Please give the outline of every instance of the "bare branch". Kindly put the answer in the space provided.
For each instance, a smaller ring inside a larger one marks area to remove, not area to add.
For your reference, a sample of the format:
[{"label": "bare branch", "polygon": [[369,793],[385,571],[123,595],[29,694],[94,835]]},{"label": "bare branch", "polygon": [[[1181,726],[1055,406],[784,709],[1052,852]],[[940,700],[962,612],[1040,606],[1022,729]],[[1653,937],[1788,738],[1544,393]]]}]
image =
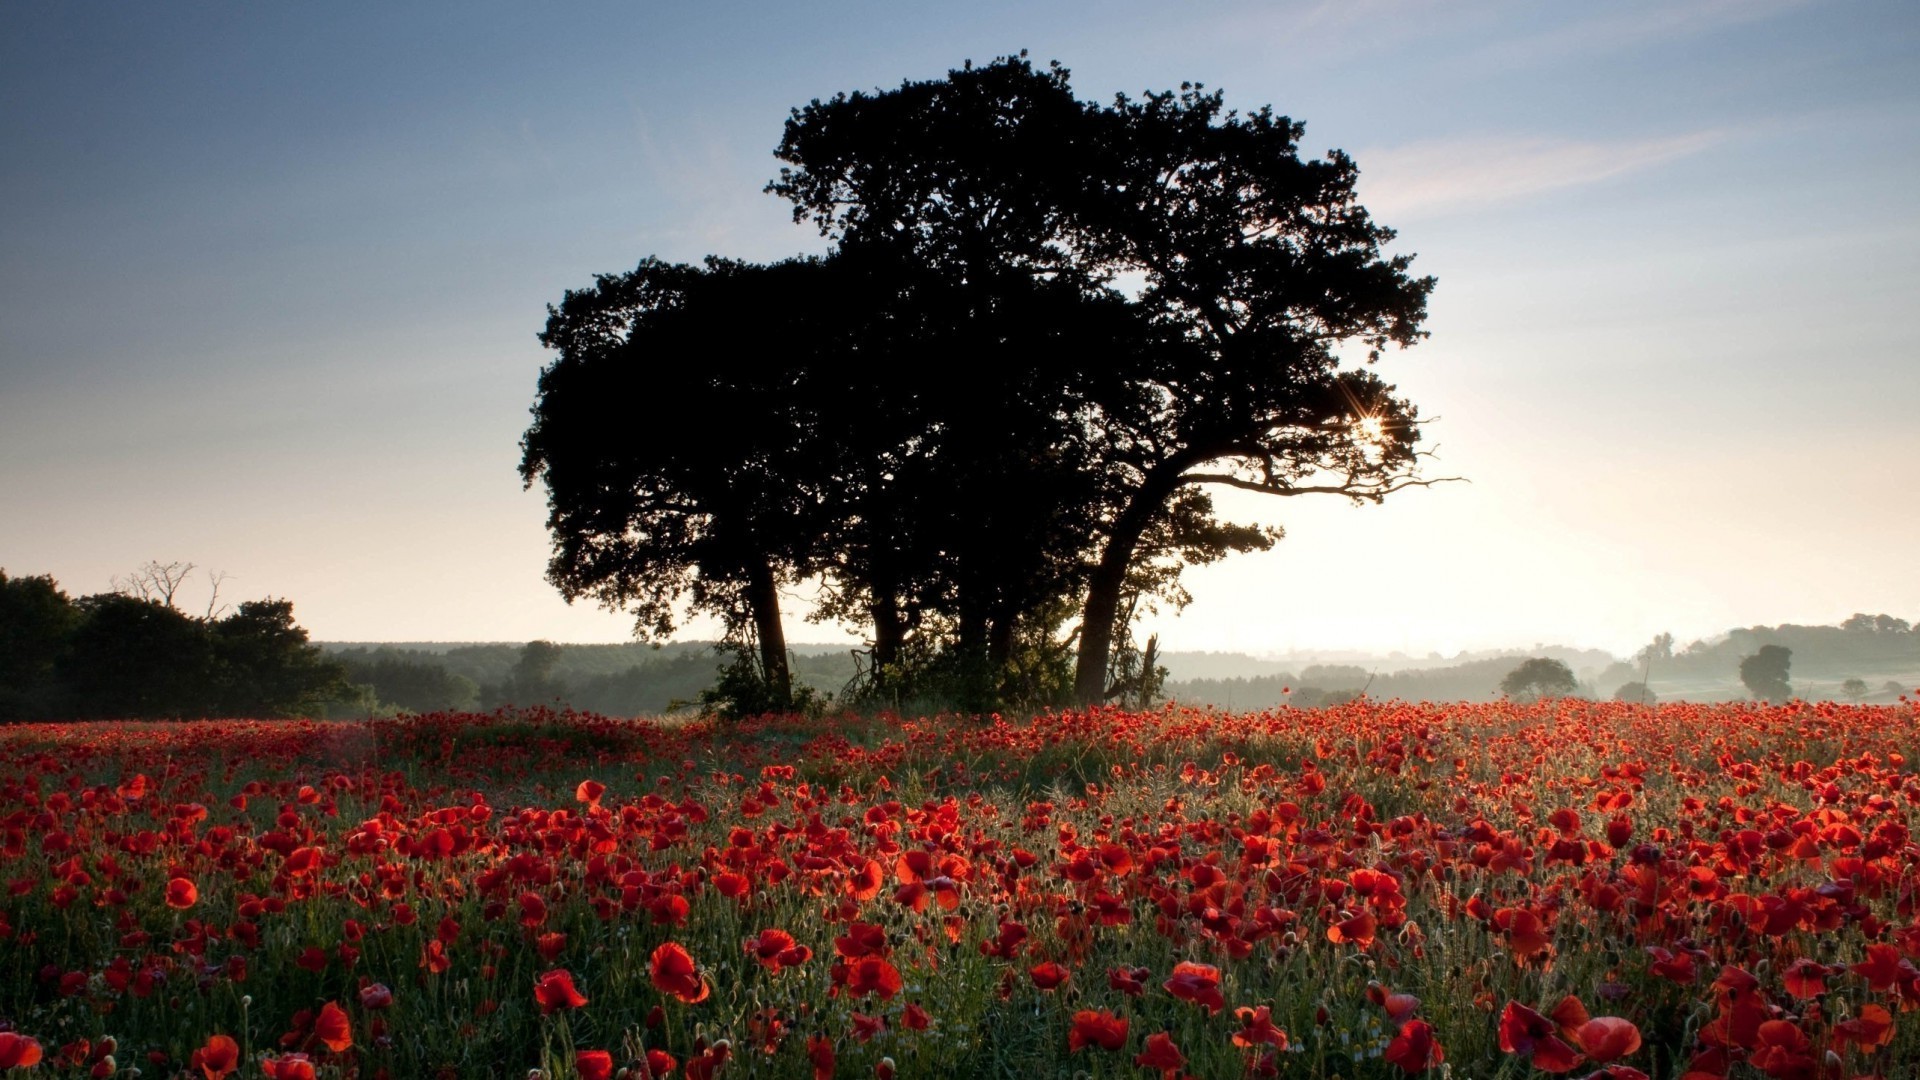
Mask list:
[{"label": "bare branch", "polygon": [[1449,482],[1471,482],[1463,477],[1444,477],[1428,479],[1399,478],[1374,487],[1352,481],[1336,485],[1290,485],[1282,483],[1271,484],[1248,480],[1229,474],[1205,473],[1191,473],[1182,478],[1184,484],[1218,484],[1278,496],[1289,496],[1305,494],[1331,494],[1378,503],[1387,495],[1410,488],[1427,487]]},{"label": "bare branch", "polygon": [[211,622],[223,615],[228,606],[218,604],[218,598],[222,584],[231,575],[225,571],[209,571],[208,575],[211,585],[211,594],[208,601],[204,618],[206,622]]}]

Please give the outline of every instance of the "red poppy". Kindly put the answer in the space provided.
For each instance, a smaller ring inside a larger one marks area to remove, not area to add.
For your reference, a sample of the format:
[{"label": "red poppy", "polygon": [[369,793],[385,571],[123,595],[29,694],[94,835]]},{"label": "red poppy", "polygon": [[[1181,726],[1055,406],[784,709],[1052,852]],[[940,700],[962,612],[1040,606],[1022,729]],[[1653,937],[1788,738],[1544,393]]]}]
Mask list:
[{"label": "red poppy", "polygon": [[1050,961],[1031,968],[1029,974],[1034,984],[1041,990],[1051,991],[1069,981],[1071,972],[1055,962]]},{"label": "red poppy", "polygon": [[676,1059],[667,1051],[659,1049],[649,1049],[646,1053],[646,1065],[652,1076],[658,1080],[663,1080],[673,1071],[677,1064]]},{"label": "red poppy", "polygon": [[582,1080],[610,1080],[613,1075],[613,1060],[610,1052],[603,1050],[579,1050],[576,1054],[576,1069]]},{"label": "red poppy", "polygon": [[349,1018],[344,1010],[334,1002],[328,1001],[322,1008],[314,1023],[314,1035],[331,1051],[336,1053],[344,1051],[353,1045]]},{"label": "red poppy", "polygon": [[358,996],[362,1008],[371,1011],[384,1010],[392,1004],[393,994],[390,988],[380,983],[372,983],[360,988]]},{"label": "red poppy", "polygon": [[1148,1036],[1144,1052],[1134,1058],[1137,1065],[1161,1070],[1163,1078],[1169,1079],[1185,1064],[1186,1060],[1167,1032],[1159,1032]]},{"label": "red poppy", "polygon": [[269,1080],[315,1080],[316,1072],[313,1063],[305,1054],[292,1053],[275,1058],[270,1057],[262,1060],[262,1067]]},{"label": "red poppy", "polygon": [[1870,1003],[1861,1007],[1856,1017],[1833,1025],[1833,1046],[1838,1050],[1850,1043],[1865,1053],[1890,1044],[1894,1035],[1894,1023],[1890,1011],[1877,1004]]},{"label": "red poppy", "polygon": [[1271,1022],[1271,1007],[1263,1005],[1256,1008],[1241,1007],[1235,1010],[1235,1017],[1243,1022],[1243,1028],[1232,1035],[1234,1045],[1244,1048],[1267,1044],[1284,1049],[1288,1044],[1287,1034]]},{"label": "red poppy", "polygon": [[520,911],[519,921],[522,926],[529,928],[537,927],[546,921],[547,915],[547,906],[543,898],[533,892],[526,892],[519,897],[518,904]]},{"label": "red poppy", "polygon": [[877,1035],[884,1034],[886,1027],[885,1018],[879,1015],[870,1016],[856,1011],[851,1013],[854,1036],[862,1043],[868,1042]]},{"label": "red poppy", "polygon": [[217,1034],[210,1037],[204,1047],[194,1050],[189,1067],[199,1069],[207,1080],[223,1080],[237,1069],[241,1050],[236,1041],[229,1036]]},{"label": "red poppy", "polygon": [[1074,1014],[1068,1040],[1070,1052],[1076,1052],[1090,1044],[1110,1051],[1121,1049],[1128,1039],[1129,1019],[1117,1017],[1110,1011],[1081,1010]]},{"label": "red poppy", "polygon": [[1364,911],[1357,915],[1344,920],[1329,927],[1327,933],[1328,940],[1334,943],[1352,943],[1364,948],[1370,947],[1374,941],[1378,925],[1377,920],[1371,911]]},{"label": "red poppy", "polygon": [[438,938],[427,941],[423,949],[419,966],[435,974],[443,973],[449,969],[451,962],[446,953],[445,946]]},{"label": "red poppy", "polygon": [[883,926],[855,922],[850,925],[846,934],[835,938],[835,953],[845,959],[854,959],[865,956],[886,956],[892,951]]},{"label": "red poppy", "polygon": [[1224,1007],[1224,998],[1219,988],[1219,970],[1213,966],[1189,962],[1177,963],[1171,976],[1163,985],[1167,991],[1177,998],[1205,1006],[1211,1014],[1218,1014]]},{"label": "red poppy", "polygon": [[588,1003],[588,999],[579,992],[574,983],[571,973],[565,969],[553,969],[538,976],[535,987],[535,997],[540,1006],[543,1015],[549,1015],[558,1010],[577,1009]]},{"label": "red poppy", "polygon": [[1408,1074],[1415,1074],[1444,1062],[1443,1047],[1434,1037],[1433,1029],[1426,1021],[1412,1020],[1402,1026],[1399,1033],[1390,1043],[1383,1055],[1384,1060],[1399,1067]]},{"label": "red poppy", "polygon": [[1579,1052],[1558,1037],[1558,1025],[1536,1011],[1517,1002],[1509,1002],[1502,1013],[1499,1026],[1499,1046],[1504,1052],[1529,1056],[1533,1067],[1549,1073],[1564,1073],[1575,1067],[1581,1059]]},{"label": "red poppy", "polygon": [[1124,967],[1110,969],[1108,979],[1110,988],[1134,997],[1143,996],[1145,982],[1151,975],[1150,969],[1143,967]]},{"label": "red poppy", "polygon": [[1635,1025],[1624,1019],[1616,1017],[1599,1017],[1589,1020],[1578,1028],[1574,1034],[1575,1040],[1590,1058],[1597,1063],[1604,1064],[1637,1052],[1642,1044],[1641,1033]]},{"label": "red poppy", "polygon": [[667,942],[658,947],[651,955],[650,971],[652,982],[656,989],[690,1005],[706,999],[710,993],[710,987],[685,948],[675,942]]},{"label": "red poppy", "polygon": [[5,1069],[30,1067],[39,1063],[43,1055],[42,1049],[35,1039],[12,1032],[0,1032],[0,1069]]},{"label": "red poppy", "polygon": [[884,958],[876,956],[865,956],[843,965],[836,965],[834,971],[836,980],[849,993],[854,995],[877,994],[884,1000],[889,1000],[901,990],[904,984],[898,970]]},{"label": "red poppy", "polygon": [[181,877],[175,877],[168,881],[165,892],[166,903],[170,907],[181,910],[192,907],[198,901],[198,889],[193,881]]},{"label": "red poppy", "polygon": [[808,1037],[807,1044],[808,1058],[813,1067],[814,1080],[832,1080],[835,1071],[836,1057],[832,1041],[824,1036],[814,1035]]},{"label": "red poppy", "polygon": [[1835,969],[1820,964],[1806,957],[1802,957],[1789,966],[1783,977],[1784,986],[1791,995],[1804,1000],[1818,997],[1827,991],[1824,981],[1825,977],[1835,973]]},{"label": "red poppy", "polygon": [[580,782],[576,788],[575,797],[577,801],[593,806],[597,806],[606,789],[604,784],[594,780],[588,779]]},{"label": "red poppy", "polygon": [[777,973],[784,968],[797,966],[811,959],[812,951],[809,947],[797,944],[790,934],[781,929],[766,929],[756,937],[747,939],[744,944],[744,951],[751,955],[771,973]]},{"label": "red poppy", "polygon": [[1496,911],[1493,919],[1495,926],[1507,933],[1517,963],[1551,951],[1551,940],[1539,915],[1532,910],[1523,908],[1503,908]]}]

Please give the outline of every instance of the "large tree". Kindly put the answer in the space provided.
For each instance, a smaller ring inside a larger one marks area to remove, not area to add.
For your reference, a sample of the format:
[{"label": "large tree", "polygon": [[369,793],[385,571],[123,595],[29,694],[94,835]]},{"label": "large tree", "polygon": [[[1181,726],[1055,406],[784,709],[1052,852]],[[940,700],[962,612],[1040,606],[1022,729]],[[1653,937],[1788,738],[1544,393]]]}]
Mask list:
[{"label": "large tree", "polygon": [[804,473],[817,458],[806,443],[817,424],[799,412],[794,386],[803,369],[794,342],[808,339],[805,323],[831,310],[820,262],[803,259],[762,267],[715,258],[698,267],[647,259],[629,274],[599,276],[593,288],[568,292],[539,339],[559,355],[541,374],[533,422],[523,437],[522,478],[547,485],[553,548],[547,576],[569,600],[590,596],[611,609],[630,609],[641,637],[672,634],[681,602],[722,619],[730,636],[755,642],[763,676],[782,701],[791,685],[779,601],[779,586],[812,571],[817,553]]},{"label": "large tree", "polygon": [[1198,86],[1098,106],[1073,98],[1065,68],[1035,69],[1023,58],[1007,58],[887,92],[844,94],[794,110],[777,154],[788,165],[770,186],[842,247],[935,273],[977,310],[989,310],[1007,282],[1023,276],[1093,295],[1125,296],[1145,330],[1128,348],[1109,351],[1096,341],[1072,353],[1084,397],[1055,386],[1090,477],[1098,478],[1100,497],[1081,504],[1089,530],[1074,689],[1084,703],[1104,699],[1127,591],[1158,537],[1211,535],[1212,545],[1186,548],[1202,560],[1272,541],[1268,532],[1220,525],[1191,489],[1212,484],[1283,496],[1324,492],[1373,501],[1416,483],[1417,411],[1368,369],[1342,363],[1344,346],[1359,347],[1370,364],[1385,347],[1419,340],[1432,280],[1409,275],[1410,256],[1381,253],[1394,234],[1373,222],[1355,197],[1356,166],[1338,150],[1311,161],[1298,156],[1303,127],[1266,109],[1241,116]]}]

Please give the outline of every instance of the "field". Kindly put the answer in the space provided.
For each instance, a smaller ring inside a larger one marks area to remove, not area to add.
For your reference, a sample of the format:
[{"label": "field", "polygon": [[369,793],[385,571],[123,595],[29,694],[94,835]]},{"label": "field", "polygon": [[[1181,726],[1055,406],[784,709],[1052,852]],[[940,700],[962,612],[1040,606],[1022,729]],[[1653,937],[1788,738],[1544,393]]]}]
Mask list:
[{"label": "field", "polygon": [[733,1076],[1244,1077],[1916,1077],[1920,1063],[1920,849],[1910,831],[1920,797],[1914,705],[1414,705],[1361,701],[1337,708],[1238,715],[1180,709],[1049,714],[1027,721],[950,717],[653,723],[554,713],[425,716],[398,721],[36,725],[0,729],[0,1064],[52,1075],[207,1077]]}]

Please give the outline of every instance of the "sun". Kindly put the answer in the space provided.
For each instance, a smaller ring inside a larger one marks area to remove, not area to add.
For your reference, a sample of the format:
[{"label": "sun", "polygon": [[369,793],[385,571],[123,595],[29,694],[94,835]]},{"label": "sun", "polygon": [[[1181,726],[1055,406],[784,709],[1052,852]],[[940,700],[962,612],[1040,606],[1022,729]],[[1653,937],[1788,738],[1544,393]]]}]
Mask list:
[{"label": "sun", "polygon": [[1386,434],[1384,421],[1380,417],[1374,416],[1364,416],[1354,422],[1352,426],[1353,432],[1360,438],[1367,441],[1377,443],[1383,442]]}]

